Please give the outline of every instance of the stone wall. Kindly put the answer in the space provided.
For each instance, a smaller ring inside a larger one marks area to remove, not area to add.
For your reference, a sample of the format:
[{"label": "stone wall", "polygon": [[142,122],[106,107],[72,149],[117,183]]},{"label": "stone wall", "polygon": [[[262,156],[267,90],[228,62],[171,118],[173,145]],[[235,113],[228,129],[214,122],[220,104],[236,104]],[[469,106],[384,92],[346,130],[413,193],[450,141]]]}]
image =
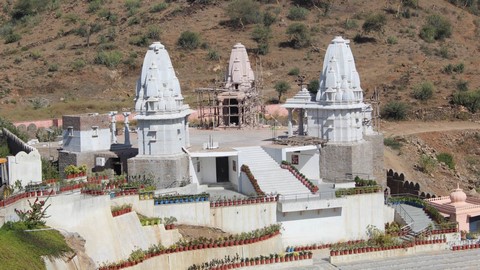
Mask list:
[{"label": "stone wall", "polygon": [[436,196],[427,192],[421,191],[421,187],[419,184],[412,181],[406,181],[403,173],[398,174],[391,169],[387,171],[387,186],[389,187],[391,195],[402,194],[410,194],[424,198],[435,198]]},{"label": "stone wall", "polygon": [[384,163],[384,147],[383,138],[384,140],[383,134],[378,134],[372,135],[364,135],[364,139],[371,142],[372,152],[372,163],[373,175],[376,181],[381,185],[386,186],[385,170]]},{"label": "stone wall", "polygon": [[134,181],[140,177],[151,177],[154,179],[154,183],[158,189],[177,187],[184,181],[190,181],[189,166],[189,157],[185,154],[168,157],[145,156],[135,157],[128,160],[128,169],[129,181]]},{"label": "stone wall", "polygon": [[373,167],[374,153],[371,141],[363,141],[362,142],[343,144],[328,144],[324,147],[320,149],[320,176],[322,179],[331,181],[338,180],[343,180],[346,178],[346,174],[357,175],[363,178],[367,178],[374,179],[374,174]]}]

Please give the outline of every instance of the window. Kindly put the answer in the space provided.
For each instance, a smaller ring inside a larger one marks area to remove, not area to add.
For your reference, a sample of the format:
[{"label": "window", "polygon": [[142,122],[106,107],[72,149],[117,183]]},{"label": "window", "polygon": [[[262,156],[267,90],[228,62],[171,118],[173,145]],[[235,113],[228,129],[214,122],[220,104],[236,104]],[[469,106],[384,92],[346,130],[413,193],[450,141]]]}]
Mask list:
[{"label": "window", "polygon": [[299,163],[299,156],[297,155],[292,155],[291,158],[291,163],[295,165],[298,165]]},{"label": "window", "polygon": [[98,126],[92,126],[92,137],[98,137]]},{"label": "window", "polygon": [[72,126],[68,126],[67,129],[67,134],[69,137],[73,137],[73,127]]}]

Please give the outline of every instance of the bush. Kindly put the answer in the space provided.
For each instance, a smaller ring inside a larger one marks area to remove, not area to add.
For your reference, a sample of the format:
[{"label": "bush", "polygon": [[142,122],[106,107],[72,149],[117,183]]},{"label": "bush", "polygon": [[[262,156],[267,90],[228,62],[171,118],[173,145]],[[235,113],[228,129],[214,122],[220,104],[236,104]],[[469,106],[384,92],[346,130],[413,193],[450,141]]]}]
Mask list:
[{"label": "bush", "polygon": [[413,92],[413,97],[416,99],[424,101],[428,100],[431,98],[432,98],[434,90],[435,90],[434,86],[431,82],[427,81],[426,81],[414,87]]},{"label": "bush", "polygon": [[387,39],[387,43],[391,45],[399,43],[398,42],[398,41],[396,37],[394,36],[389,36]]},{"label": "bush", "polygon": [[177,39],[177,44],[180,48],[188,50],[192,50],[198,48],[200,44],[200,35],[197,33],[189,31],[184,31],[186,32],[182,32],[178,40]]},{"label": "bush", "polygon": [[208,51],[207,58],[208,60],[213,61],[218,61],[220,58],[220,56],[216,50],[209,49],[211,50]]},{"label": "bush", "polygon": [[443,69],[443,73],[449,74],[456,73],[463,73],[465,68],[464,64],[462,63],[456,65],[450,64],[446,65]]},{"label": "bush", "polygon": [[135,36],[130,39],[129,44],[141,47],[145,47],[148,46],[149,42],[149,40],[147,36],[145,35],[137,35],[139,36]]},{"label": "bush", "polygon": [[382,14],[370,14],[365,20],[365,21],[362,26],[363,31],[367,34],[373,31],[374,32],[382,32],[383,28],[386,24],[386,17]]},{"label": "bush", "polygon": [[456,85],[457,90],[460,91],[468,91],[468,81],[460,80],[459,80]]},{"label": "bush", "polygon": [[234,27],[241,27],[243,28],[246,25],[251,24],[258,23],[262,21],[262,15],[260,12],[260,5],[256,2],[252,0],[234,0],[227,6],[226,10],[226,14],[230,17],[230,21]]},{"label": "bush", "polygon": [[130,15],[133,15],[141,6],[141,0],[125,0],[125,4],[124,5]]},{"label": "bush", "polygon": [[475,113],[480,107],[480,90],[475,90],[477,91],[467,91],[454,93],[453,97],[452,98],[452,103],[456,105],[460,105],[466,107],[471,113]]},{"label": "bush", "polygon": [[4,43],[7,44],[13,43],[19,41],[21,39],[21,35],[17,33],[10,33],[5,36],[5,40]]},{"label": "bush", "polygon": [[156,41],[160,40],[161,30],[158,26],[152,25],[148,27],[146,35],[148,38],[153,40]]},{"label": "bush", "polygon": [[348,30],[353,29],[354,29],[358,28],[358,24],[356,20],[352,19],[346,19],[344,24],[343,25],[344,28]]},{"label": "bush", "polygon": [[114,68],[118,66],[121,62],[123,57],[122,53],[118,51],[101,51],[99,52],[98,52],[96,58],[95,56],[94,63],[97,64],[104,65],[109,68]]},{"label": "bush", "polygon": [[309,12],[308,9],[301,7],[295,6],[291,8],[290,8],[287,18],[294,21],[298,21],[305,20]]},{"label": "bush", "polygon": [[405,120],[407,116],[407,114],[408,106],[404,103],[400,101],[391,101],[388,103],[382,108],[381,113],[381,117],[385,119],[392,120]]},{"label": "bush", "polygon": [[160,4],[155,4],[150,10],[151,13],[155,13],[165,10],[168,6],[168,4],[166,3],[158,3]]},{"label": "bush", "polygon": [[319,80],[311,80],[308,85],[307,88],[310,93],[315,94],[318,92],[319,88]]},{"label": "bush", "polygon": [[263,22],[264,26],[268,27],[272,25],[272,24],[276,22],[277,18],[275,15],[269,12],[265,12],[263,15]]},{"label": "bush", "polygon": [[264,55],[268,53],[268,46],[269,48],[268,42],[271,37],[272,37],[271,30],[269,27],[265,26],[257,25],[254,29],[251,35],[252,39],[257,42],[257,47],[259,54],[260,54]]},{"label": "bush", "polygon": [[441,152],[443,153],[440,153],[436,156],[438,161],[441,162],[445,163],[451,170],[455,169],[455,164],[453,156],[449,153]]},{"label": "bush", "polygon": [[53,64],[49,65],[48,70],[50,72],[54,72],[58,71],[59,67],[59,65],[55,63],[56,64]]},{"label": "bush", "polygon": [[71,64],[72,69],[76,71],[78,71],[82,69],[84,66],[85,68],[86,62],[82,59],[75,59]]},{"label": "bush", "polygon": [[310,32],[307,26],[303,24],[299,23],[294,23],[289,26],[286,31],[287,35],[289,36],[289,40],[290,46],[296,49],[301,48],[308,47],[311,43],[311,39]]},{"label": "bush", "polygon": [[297,67],[293,68],[288,72],[288,75],[293,76],[298,76],[300,73],[300,69]]},{"label": "bush", "polygon": [[87,13],[93,13],[99,10],[104,3],[104,0],[91,0],[89,4],[87,9]]},{"label": "bush", "polygon": [[396,140],[394,139],[396,138],[387,137],[389,138],[384,138],[384,145],[396,150],[400,150],[400,149],[403,145],[402,143]]},{"label": "bush", "polygon": [[432,42],[436,40],[443,40],[450,37],[452,32],[452,27],[450,21],[440,15],[430,15],[427,19],[426,24],[422,28],[420,32],[420,37],[427,42]]},{"label": "bush", "polygon": [[32,16],[37,14],[45,10],[51,4],[51,0],[41,0],[43,1],[35,0],[18,0],[13,7],[11,14],[12,19],[15,20],[19,20],[25,17]]},{"label": "bush", "polygon": [[435,159],[423,153],[419,160],[419,169],[423,172],[428,174],[433,172],[437,163]]}]

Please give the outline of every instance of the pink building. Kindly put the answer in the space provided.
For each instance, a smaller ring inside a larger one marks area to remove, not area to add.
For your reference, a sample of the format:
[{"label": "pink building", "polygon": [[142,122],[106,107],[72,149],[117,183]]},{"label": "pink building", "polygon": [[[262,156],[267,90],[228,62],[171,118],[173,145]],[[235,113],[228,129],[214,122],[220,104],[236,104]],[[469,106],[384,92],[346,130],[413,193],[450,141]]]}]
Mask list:
[{"label": "pink building", "polygon": [[444,216],[448,218],[453,222],[458,222],[459,226],[459,230],[463,231],[472,232],[478,231],[480,228],[480,199],[469,197],[460,189],[457,184],[457,188],[449,196],[445,196],[434,198],[428,199],[426,200],[430,205],[434,207]]}]

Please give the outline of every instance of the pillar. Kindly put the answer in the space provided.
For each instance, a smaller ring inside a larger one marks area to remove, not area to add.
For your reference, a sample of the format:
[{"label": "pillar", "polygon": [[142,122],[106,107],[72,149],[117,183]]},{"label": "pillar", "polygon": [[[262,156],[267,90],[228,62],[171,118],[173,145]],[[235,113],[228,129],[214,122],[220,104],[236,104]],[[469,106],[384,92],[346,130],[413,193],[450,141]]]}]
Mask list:
[{"label": "pillar", "polygon": [[223,100],[219,100],[218,117],[219,115],[219,126],[223,126],[224,125],[223,112]]},{"label": "pillar", "polygon": [[111,116],[111,142],[112,144],[116,144],[117,143],[116,132],[116,117],[117,111],[112,111],[108,114]]},{"label": "pillar", "polygon": [[297,135],[302,136],[304,135],[304,109],[300,109],[299,116],[299,134]]},{"label": "pillar", "polygon": [[188,114],[185,118],[184,123],[185,121],[185,147],[190,147],[189,130]]},{"label": "pillar", "polygon": [[124,124],[125,128],[124,129],[124,144],[127,145],[131,145],[130,140],[129,118],[130,112],[123,112],[124,120]]},{"label": "pillar", "polygon": [[290,108],[286,109],[288,110],[288,137],[292,137],[293,135],[292,117],[292,110],[294,110]]}]

